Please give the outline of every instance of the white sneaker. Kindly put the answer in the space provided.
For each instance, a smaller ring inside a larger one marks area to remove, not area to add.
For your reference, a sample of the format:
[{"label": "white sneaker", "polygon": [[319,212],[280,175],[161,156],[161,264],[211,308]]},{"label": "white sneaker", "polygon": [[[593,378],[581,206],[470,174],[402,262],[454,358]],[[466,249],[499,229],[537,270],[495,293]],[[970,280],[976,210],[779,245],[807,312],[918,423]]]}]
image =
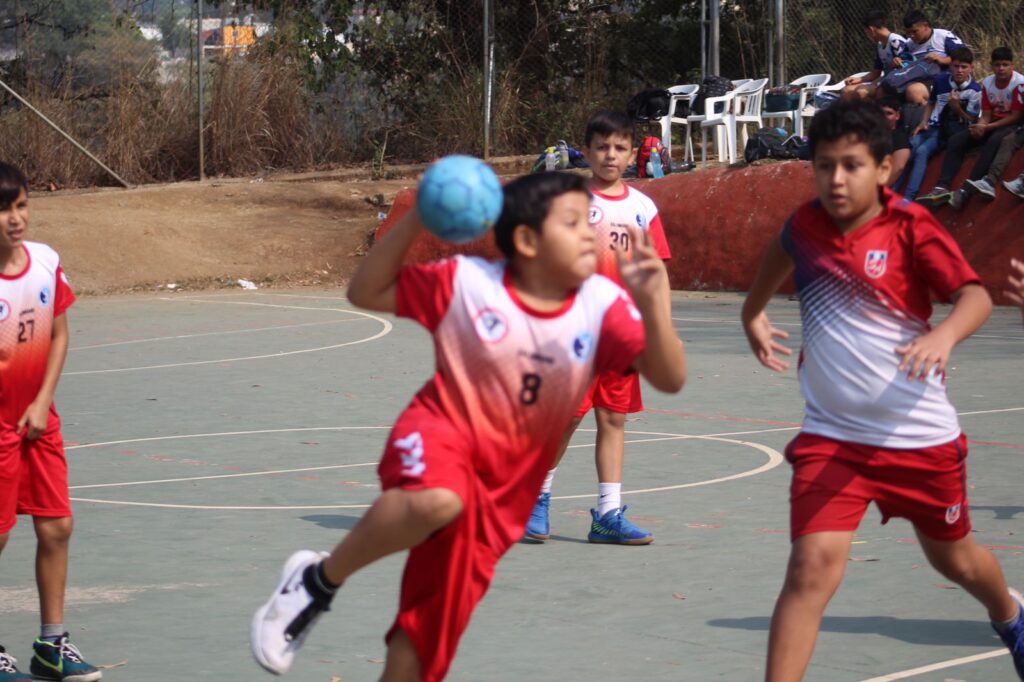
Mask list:
[{"label": "white sneaker", "polygon": [[329,602],[318,603],[306,588],[302,575],[308,566],[317,564],[329,554],[304,549],[291,555],[284,565],[278,585],[271,597],[255,614],[251,622],[250,641],[253,656],[262,667],[274,674],[283,674],[288,671],[306,636],[324,611],[328,610]]},{"label": "white sneaker", "polygon": [[1024,199],[1024,175],[1023,175],[1011,181],[1003,181],[1003,186],[1010,192],[1019,198]]},{"label": "white sneaker", "polygon": [[966,180],[965,184],[971,187],[976,192],[989,199],[995,199],[995,188],[988,179],[983,177],[983,178],[976,180]]}]

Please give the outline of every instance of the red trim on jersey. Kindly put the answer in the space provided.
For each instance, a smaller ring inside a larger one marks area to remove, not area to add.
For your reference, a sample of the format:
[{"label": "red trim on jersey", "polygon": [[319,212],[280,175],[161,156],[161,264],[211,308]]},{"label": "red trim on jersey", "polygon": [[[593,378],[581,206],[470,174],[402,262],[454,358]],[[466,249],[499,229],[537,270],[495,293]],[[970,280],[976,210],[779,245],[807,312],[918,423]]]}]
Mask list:
[{"label": "red trim on jersey", "polygon": [[68,285],[62,267],[58,265],[56,276],[56,282],[54,302],[54,318],[64,313],[76,300],[74,293]]},{"label": "red trim on jersey", "polygon": [[513,285],[512,281],[510,268],[506,265],[503,277],[503,284],[513,302],[524,312],[534,317],[545,319],[556,318],[566,313],[572,306],[575,301],[578,290],[572,290],[559,308],[551,311],[541,311],[532,307],[522,300]]},{"label": "red trim on jersey", "polygon": [[27,261],[24,269],[20,273],[13,275],[5,275],[0,272],[0,279],[9,280],[16,280],[22,277],[28,272],[31,267],[32,262],[31,255],[27,247],[23,243],[21,247],[27,257]]},{"label": "red trim on jersey", "polygon": [[650,234],[652,242],[658,256],[663,260],[670,260],[672,257],[659,213],[655,215],[649,224],[647,229]]},{"label": "red trim on jersey", "polygon": [[629,197],[630,189],[628,185],[624,185],[625,190],[622,194],[613,196],[604,193],[592,188],[591,189],[592,194],[594,195],[610,201],[622,201]]},{"label": "red trim on jersey", "polygon": [[455,275],[458,264],[458,258],[452,258],[430,263],[405,266],[400,269],[396,285],[396,315],[417,321],[430,331],[434,332],[446,313],[453,296]]}]

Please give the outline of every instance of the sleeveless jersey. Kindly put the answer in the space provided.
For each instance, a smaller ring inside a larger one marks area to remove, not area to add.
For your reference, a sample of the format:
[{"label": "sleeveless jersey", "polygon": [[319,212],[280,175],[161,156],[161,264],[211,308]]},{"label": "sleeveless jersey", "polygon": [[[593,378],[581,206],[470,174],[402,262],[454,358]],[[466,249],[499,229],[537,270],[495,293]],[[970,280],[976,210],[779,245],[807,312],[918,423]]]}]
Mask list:
[{"label": "sleeveless jersey", "polygon": [[23,242],[28,262],[22,273],[11,276],[0,275],[0,427],[13,429],[30,403],[36,398],[43,381],[50,351],[53,319],[63,313],[74,302],[75,298],[62,271],[57,253],[47,245],[34,242]]}]

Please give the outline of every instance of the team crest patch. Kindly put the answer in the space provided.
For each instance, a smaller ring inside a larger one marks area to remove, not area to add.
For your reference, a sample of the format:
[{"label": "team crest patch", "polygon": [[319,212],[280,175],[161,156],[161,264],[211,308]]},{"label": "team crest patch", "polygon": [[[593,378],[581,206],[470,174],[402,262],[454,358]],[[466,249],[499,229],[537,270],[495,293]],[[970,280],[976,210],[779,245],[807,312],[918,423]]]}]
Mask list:
[{"label": "team crest patch", "polygon": [[51,292],[49,288],[44,286],[40,291],[39,296],[40,303],[44,306],[48,305],[51,299]]},{"label": "team crest patch", "polygon": [[886,272],[887,258],[888,251],[883,250],[868,250],[865,262],[865,271],[868,276],[872,278],[879,278]]},{"label": "team crest patch", "polygon": [[958,503],[947,508],[945,515],[946,524],[951,525],[955,523],[960,519],[961,513],[961,504]]},{"label": "team crest patch", "polygon": [[11,310],[11,305],[6,300],[0,299],[0,322],[5,321],[9,317]]},{"label": "team crest patch", "polygon": [[603,220],[604,216],[602,209],[598,206],[595,205],[591,205],[589,210],[588,219],[589,224],[594,225],[599,223]]},{"label": "team crest patch", "polygon": [[647,221],[645,216],[638,212],[635,216],[635,220],[638,228],[642,230],[646,228]]},{"label": "team crest patch", "polygon": [[594,343],[592,335],[585,330],[574,338],[571,345],[571,353],[574,360],[582,364],[590,357],[594,347]]},{"label": "team crest patch", "polygon": [[479,312],[474,320],[474,328],[478,336],[483,340],[490,343],[495,343],[502,340],[508,334],[508,323],[503,313],[492,308],[485,308]]}]

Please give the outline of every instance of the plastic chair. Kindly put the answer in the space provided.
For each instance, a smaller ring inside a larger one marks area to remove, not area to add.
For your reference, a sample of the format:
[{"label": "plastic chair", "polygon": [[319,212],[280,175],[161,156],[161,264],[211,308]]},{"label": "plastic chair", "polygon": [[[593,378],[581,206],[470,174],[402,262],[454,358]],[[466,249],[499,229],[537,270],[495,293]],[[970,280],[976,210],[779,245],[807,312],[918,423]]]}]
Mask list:
[{"label": "plastic chair", "polygon": [[846,87],[846,81],[848,78],[857,77],[862,78],[870,72],[864,71],[853,74],[835,83],[831,83],[820,87],[817,91],[822,91],[831,92],[841,90]]},{"label": "plastic chair", "polygon": [[[735,162],[735,145],[732,132],[734,125],[732,119],[732,101],[736,91],[732,90],[723,96],[704,98],[704,113],[688,116],[686,120],[687,126],[699,124],[701,129],[702,139],[702,163],[707,161],[707,128],[716,127],[716,146],[720,160],[730,163]],[[695,157],[688,126],[686,139],[687,147],[687,157],[683,160],[691,160]],[[716,112],[717,104],[721,104],[722,111]]]},{"label": "plastic chair", "polygon": [[747,126],[753,124],[759,129],[763,127],[762,110],[762,104],[765,88],[768,82],[767,78],[751,80],[751,81],[734,91],[733,105],[732,109],[733,139],[735,140],[738,132],[740,139],[739,154],[743,154],[748,138]]},{"label": "plastic chair", "polygon": [[686,84],[669,87],[670,101],[667,115],[660,118],[662,144],[671,159],[671,126],[673,122],[680,123],[687,125],[685,118],[676,117],[675,113],[678,105],[681,102],[692,105],[700,86],[696,84]]},{"label": "plastic chair", "polygon": [[[790,85],[800,86],[799,98],[797,107],[791,110],[781,111],[762,111],[762,118],[768,120],[780,119],[792,121],[794,134],[803,137],[803,117],[813,116],[815,112],[813,104],[813,94],[821,88],[827,85],[831,79],[831,74],[811,74],[791,81]],[[811,104],[807,105],[810,98]]]}]

